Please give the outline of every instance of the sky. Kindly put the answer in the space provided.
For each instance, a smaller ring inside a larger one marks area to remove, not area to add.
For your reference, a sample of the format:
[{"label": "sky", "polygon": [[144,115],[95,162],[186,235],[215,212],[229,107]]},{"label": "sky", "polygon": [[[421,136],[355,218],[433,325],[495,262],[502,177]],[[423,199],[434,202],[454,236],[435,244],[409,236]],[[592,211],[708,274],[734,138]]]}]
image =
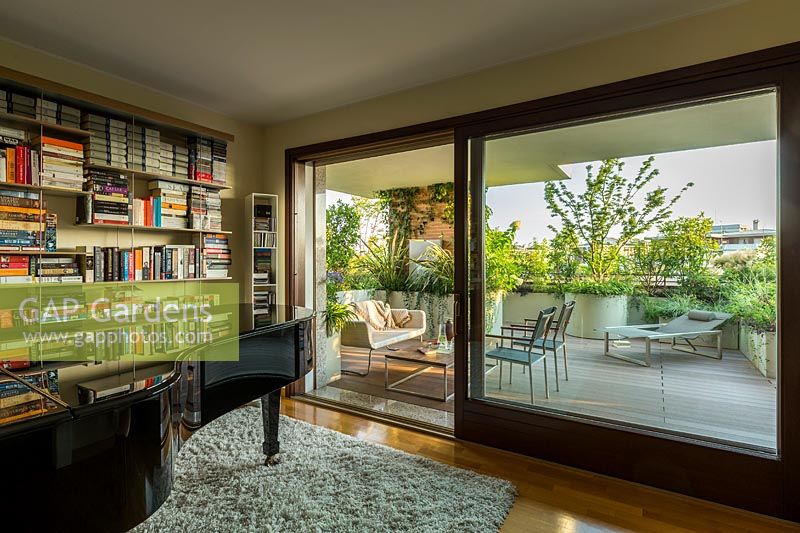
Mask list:
[{"label": "sky", "polygon": [[[739,223],[751,227],[754,219],[759,219],[760,228],[776,228],[776,193],[776,141],[763,141],[751,143],[660,154],[655,156],[654,167],[660,169],[660,174],[652,183],[656,186],[665,186],[674,196],[688,181],[694,184],[673,207],[673,218],[698,215],[702,212],[717,224]],[[519,244],[526,244],[535,239],[550,238],[554,235],[548,228],[549,223],[560,228],[558,220],[551,218],[544,200],[544,183],[533,183],[489,188],[486,201],[493,211],[489,224],[494,227],[505,228],[514,221],[522,222],[516,238]],[[586,163],[560,166],[570,178],[567,188],[576,193],[585,191]],[[635,175],[645,157],[624,158],[626,175]],[[596,173],[598,162],[592,163]]]},{"label": "sky", "polygon": [[[654,167],[660,169],[660,174],[654,181],[653,186],[665,186],[674,195],[688,182],[694,182],[694,186],[687,191],[674,207],[672,217],[695,216],[702,212],[717,224],[739,223],[751,227],[754,219],[758,219],[761,228],[776,228],[777,212],[776,141],[758,142],[660,154],[655,156]],[[505,228],[514,221],[521,221],[516,240],[518,244],[526,244],[535,239],[550,238],[554,235],[547,225],[560,226],[558,220],[551,218],[545,204],[543,183],[526,184],[491,187],[487,193],[487,204],[494,210],[489,222],[492,227]],[[576,194],[585,190],[586,164],[592,164],[597,170],[599,162],[564,165],[560,168],[570,177],[568,188]],[[625,175],[635,175],[646,156],[625,158]],[[333,191],[327,191],[328,206],[339,199],[349,202],[350,195]]]}]

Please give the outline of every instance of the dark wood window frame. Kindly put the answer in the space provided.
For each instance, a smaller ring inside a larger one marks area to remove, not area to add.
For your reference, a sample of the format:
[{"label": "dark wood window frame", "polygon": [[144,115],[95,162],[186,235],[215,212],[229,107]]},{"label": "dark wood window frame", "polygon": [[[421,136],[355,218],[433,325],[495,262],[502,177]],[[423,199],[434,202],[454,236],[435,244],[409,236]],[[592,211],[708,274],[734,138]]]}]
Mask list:
[{"label": "dark wood window frame", "polygon": [[[661,488],[791,520],[800,520],[800,435],[800,360],[792,355],[800,344],[800,330],[790,327],[800,319],[800,297],[800,279],[790,273],[800,271],[800,42],[788,45],[583,90],[422,124],[286,150],[287,301],[293,303],[298,291],[292,225],[297,207],[292,200],[297,170],[301,163],[365,148],[387,147],[401,141],[448,131],[455,133],[456,264],[462,274],[456,278],[456,294],[462,301],[467,292],[467,242],[466,238],[468,170],[467,139],[497,132],[551,126],[571,121],[654,108],[765,87],[778,87],[779,161],[779,337],[778,436],[778,457],[690,439],[667,438],[656,430],[634,432],[610,423],[588,422],[580,418],[519,409],[467,397],[466,353],[468,338],[457,336],[455,415],[457,437]],[[458,331],[466,331],[467,313],[461,311],[455,319]]]}]

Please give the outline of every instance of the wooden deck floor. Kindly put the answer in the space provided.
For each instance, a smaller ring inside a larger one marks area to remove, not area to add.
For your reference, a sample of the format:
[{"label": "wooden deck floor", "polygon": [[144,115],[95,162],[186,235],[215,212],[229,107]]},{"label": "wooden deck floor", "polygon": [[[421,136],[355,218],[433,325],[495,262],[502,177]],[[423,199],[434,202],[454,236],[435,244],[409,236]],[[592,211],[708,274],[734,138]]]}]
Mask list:
[{"label": "wooden deck floor", "polygon": [[[569,356],[569,381],[564,380],[563,360],[559,357],[560,391],[556,391],[552,355],[549,359],[550,398],[545,400],[543,372],[541,365],[534,367],[535,406],[542,407],[728,441],[764,448],[774,449],[776,445],[776,388],[774,383],[760,375],[740,352],[726,351],[722,360],[711,359],[674,351],[666,345],[653,346],[652,367],[642,367],[603,356],[601,341],[568,338]],[[372,372],[365,378],[346,376],[330,385],[349,390],[452,412],[453,402],[439,402],[383,390],[384,368],[382,355],[378,352],[373,354]],[[506,363],[501,387],[498,369],[490,370],[485,379],[485,397],[530,405],[529,381],[520,364],[514,367],[509,385],[509,367]],[[366,351],[343,347],[342,362],[344,367],[366,368]],[[418,390],[438,391],[441,386],[441,375],[430,374],[408,383]],[[395,379],[411,369],[398,366],[391,376]]]}]

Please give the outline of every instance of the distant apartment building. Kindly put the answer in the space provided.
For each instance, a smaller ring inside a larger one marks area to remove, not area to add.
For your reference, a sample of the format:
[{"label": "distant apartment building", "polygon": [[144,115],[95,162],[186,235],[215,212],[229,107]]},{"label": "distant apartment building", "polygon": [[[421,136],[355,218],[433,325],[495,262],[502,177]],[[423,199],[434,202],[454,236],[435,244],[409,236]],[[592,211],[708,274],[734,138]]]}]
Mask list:
[{"label": "distant apartment building", "polygon": [[777,235],[775,229],[764,228],[760,228],[759,220],[754,220],[751,228],[742,224],[722,224],[713,226],[711,231],[709,237],[718,241],[720,249],[723,253],[744,250],[756,250],[764,238]]}]

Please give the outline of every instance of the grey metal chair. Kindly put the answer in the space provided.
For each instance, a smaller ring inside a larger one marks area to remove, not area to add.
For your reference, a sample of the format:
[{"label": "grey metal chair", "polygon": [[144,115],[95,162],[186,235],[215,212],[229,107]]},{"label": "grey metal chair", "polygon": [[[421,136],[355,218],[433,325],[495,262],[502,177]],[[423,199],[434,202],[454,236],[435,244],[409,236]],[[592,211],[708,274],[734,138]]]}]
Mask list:
[{"label": "grey metal chair", "polygon": [[[552,320],[550,329],[553,337],[541,343],[544,348],[552,352],[554,360],[554,366],[556,382],[556,390],[560,392],[559,379],[558,351],[563,352],[565,381],[568,381],[568,356],[566,342],[566,330],[571,318],[575,304],[574,300],[565,303],[562,307],[557,320]],[[524,324],[518,325],[503,326],[502,330],[511,332],[512,338],[516,332],[522,332],[521,339],[513,342],[513,345],[520,346],[525,346],[528,341],[528,337],[530,333],[536,326],[538,319],[526,318]],[[536,348],[542,348],[539,345],[540,341],[535,341]]]},{"label": "grey metal chair", "polygon": [[[500,367],[500,388],[502,388],[502,364],[507,361],[510,365],[509,376],[515,364],[521,364],[530,369],[529,376],[531,403],[534,404],[533,365],[540,362],[543,364],[544,379],[546,398],[549,398],[549,392],[546,351],[547,338],[556,308],[553,307],[540,311],[536,325],[532,330],[524,349],[514,348],[513,343],[520,342],[521,338],[512,336],[487,334],[486,337],[500,340],[494,348],[486,353],[486,357],[496,359]],[[505,341],[509,341],[510,347],[503,346]]]}]

